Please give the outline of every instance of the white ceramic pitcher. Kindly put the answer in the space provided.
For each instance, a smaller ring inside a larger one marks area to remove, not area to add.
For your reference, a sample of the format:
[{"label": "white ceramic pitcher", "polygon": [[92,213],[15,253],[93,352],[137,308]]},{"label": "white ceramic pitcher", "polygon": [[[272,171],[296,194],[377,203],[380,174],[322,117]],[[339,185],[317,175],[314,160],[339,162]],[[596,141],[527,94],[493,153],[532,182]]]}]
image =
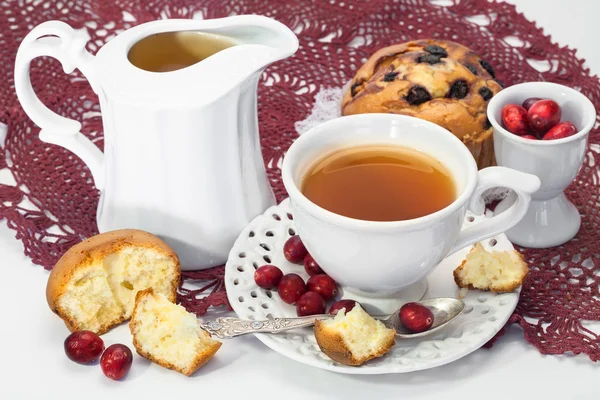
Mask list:
[{"label": "white ceramic pitcher", "polygon": [[[261,73],[269,64],[294,54],[298,47],[298,39],[286,26],[270,18],[246,15],[208,20],[160,20],[139,25],[123,32],[107,43],[93,56],[83,48],[89,39],[87,32],[74,30],[64,22],[50,21],[35,27],[24,39],[17,53],[15,69],[15,88],[23,109],[40,129],[40,140],[68,148],[86,163],[101,194],[97,215],[99,232],[125,228],[141,229],[159,235],[179,254],[183,269],[208,268],[225,262],[229,251],[238,234],[251,219],[276,202],[266,175],[260,146],[257,116],[257,84]],[[53,113],[40,102],[31,85],[29,73],[30,61],[39,56],[52,56],[60,61],[66,74],[79,69],[87,78],[100,101],[104,130],[104,154],[80,132],[81,123]],[[237,43],[187,68],[161,73],[145,71],[130,63],[126,54],[133,44],[152,34],[177,31],[197,31],[227,36]]]}]

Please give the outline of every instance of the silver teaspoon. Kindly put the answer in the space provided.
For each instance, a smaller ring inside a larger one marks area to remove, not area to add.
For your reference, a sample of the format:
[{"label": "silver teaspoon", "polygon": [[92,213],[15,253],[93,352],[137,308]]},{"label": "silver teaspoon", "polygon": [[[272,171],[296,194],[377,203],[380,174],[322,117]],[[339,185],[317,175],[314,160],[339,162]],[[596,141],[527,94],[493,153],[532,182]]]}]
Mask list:
[{"label": "silver teaspoon", "polygon": [[[321,314],[303,317],[291,318],[280,317],[264,320],[246,320],[230,317],[222,317],[214,320],[198,323],[203,329],[212,335],[222,339],[227,339],[247,334],[262,333],[277,333],[289,330],[314,325],[315,320],[323,320],[333,318],[331,314]],[[465,306],[463,301],[455,298],[434,298],[416,302],[429,308],[434,315],[434,321],[432,326],[429,330],[418,333],[412,333],[401,324],[399,317],[399,310],[388,316],[373,316],[382,322],[386,327],[395,329],[396,335],[401,338],[419,338],[437,332],[454,320],[463,312]]]}]

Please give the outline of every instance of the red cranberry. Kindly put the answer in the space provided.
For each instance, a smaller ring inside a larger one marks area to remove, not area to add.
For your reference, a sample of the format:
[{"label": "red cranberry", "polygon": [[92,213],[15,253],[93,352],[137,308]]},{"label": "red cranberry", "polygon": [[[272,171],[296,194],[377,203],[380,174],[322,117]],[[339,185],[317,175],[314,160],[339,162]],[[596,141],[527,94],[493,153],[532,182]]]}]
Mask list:
[{"label": "red cranberry", "polygon": [[333,303],[330,307],[329,312],[329,314],[334,315],[336,315],[341,309],[345,309],[344,313],[347,313],[353,309],[356,304],[358,304],[356,301],[348,299],[344,299]]},{"label": "red cranberry", "polygon": [[326,307],[326,303],[322,296],[318,293],[311,291],[305,293],[298,299],[296,307],[298,317],[299,316],[304,316],[320,314],[324,314]]},{"label": "red cranberry", "polygon": [[430,309],[418,303],[407,303],[400,308],[399,315],[402,325],[412,332],[417,333],[430,329],[433,324],[434,316]]},{"label": "red cranberry", "polygon": [[330,300],[334,298],[337,293],[337,285],[335,281],[329,276],[324,274],[320,274],[312,276],[308,279],[307,286],[309,291],[313,291],[318,293],[326,300]]},{"label": "red cranberry", "polygon": [[307,292],[307,287],[303,279],[299,275],[294,273],[290,273],[283,276],[280,281],[278,285],[278,293],[280,297],[285,303],[294,305],[302,295]]},{"label": "red cranberry", "polygon": [[64,349],[67,356],[70,360],[83,364],[87,364],[96,361],[101,355],[104,350],[104,345],[103,341],[96,333],[86,330],[72,332],[64,341]]},{"label": "red cranberry", "polygon": [[527,116],[527,110],[520,106],[515,104],[508,104],[503,108],[502,113],[502,120],[505,128],[512,133],[519,135],[524,135],[530,133]]},{"label": "red cranberry", "polygon": [[283,249],[284,255],[287,260],[292,263],[298,264],[302,264],[305,256],[309,253],[308,252],[303,243],[301,239],[298,235],[294,235],[289,238],[285,243]]},{"label": "red cranberry", "polygon": [[318,264],[310,254],[307,254],[305,257],[303,262],[306,273],[310,276],[316,275],[319,274],[323,274],[324,272]]},{"label": "red cranberry", "polygon": [[126,346],[122,344],[113,344],[106,349],[100,360],[100,365],[103,372],[108,378],[115,380],[120,380],[127,374],[131,367],[133,359],[132,351]]},{"label": "red cranberry", "polygon": [[273,265],[263,265],[256,270],[254,274],[254,279],[256,284],[260,287],[264,289],[273,289],[277,287],[280,281],[283,276],[283,272],[277,267]]},{"label": "red cranberry", "polygon": [[530,107],[535,103],[540,100],[542,100],[541,98],[533,97],[529,98],[527,98],[527,99],[523,101],[522,106],[524,109],[529,110]]},{"label": "red cranberry", "polygon": [[560,107],[554,100],[540,100],[532,105],[527,112],[527,117],[530,128],[535,132],[539,134],[545,134],[548,130],[556,125],[560,122],[562,112]]},{"label": "red cranberry", "polygon": [[524,135],[520,137],[527,139],[536,140],[538,139],[535,136],[531,135]]},{"label": "red cranberry", "polygon": [[565,121],[558,124],[553,127],[543,136],[542,140],[552,140],[559,139],[571,136],[577,133],[577,129],[574,124],[568,121]]}]

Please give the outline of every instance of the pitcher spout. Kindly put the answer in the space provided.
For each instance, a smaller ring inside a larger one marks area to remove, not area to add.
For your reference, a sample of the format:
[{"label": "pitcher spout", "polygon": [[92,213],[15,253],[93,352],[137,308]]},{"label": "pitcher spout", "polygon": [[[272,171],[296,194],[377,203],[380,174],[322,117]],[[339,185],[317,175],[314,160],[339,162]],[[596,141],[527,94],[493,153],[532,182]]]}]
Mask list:
[{"label": "pitcher spout", "polygon": [[272,63],[282,60],[296,53],[299,47],[299,41],[295,34],[285,25],[271,18],[253,15],[240,15],[221,19],[224,26],[217,28],[214,32],[230,38],[236,45],[217,55],[213,61],[222,66],[228,65],[234,67],[235,73],[228,67],[222,68],[220,76],[227,75],[223,80],[227,79],[231,80],[230,86],[238,85],[252,76],[258,79],[259,74]]},{"label": "pitcher spout", "polygon": [[[230,37],[242,46],[252,46],[255,50],[259,49],[255,46],[264,46],[264,51],[260,52],[262,57],[263,67],[269,64],[291,56],[298,50],[299,42],[295,34],[285,25],[271,18],[262,16],[248,15],[228,17],[228,26],[221,30],[222,34]],[[262,61],[257,58],[257,62]]]}]

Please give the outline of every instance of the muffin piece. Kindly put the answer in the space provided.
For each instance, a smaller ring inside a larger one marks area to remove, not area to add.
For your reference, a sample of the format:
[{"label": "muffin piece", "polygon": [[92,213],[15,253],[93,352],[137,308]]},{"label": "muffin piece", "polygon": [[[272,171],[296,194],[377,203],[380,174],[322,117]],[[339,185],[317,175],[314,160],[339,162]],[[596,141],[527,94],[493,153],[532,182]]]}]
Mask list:
[{"label": "muffin piece", "polygon": [[369,113],[394,113],[417,117],[440,125],[462,140],[472,153],[480,169],[495,164],[492,130],[486,114],[488,101],[503,88],[495,78],[495,72],[492,66],[468,48],[454,42],[428,39],[408,42],[387,47],[375,52],[357,72],[344,96],[342,103],[342,115]]},{"label": "muffin piece", "polygon": [[51,272],[47,284],[46,293],[47,301],[52,311],[61,317],[70,331],[89,330],[101,335],[130,318],[138,291],[150,288],[174,301],[180,277],[180,264],[178,256],[167,244],[157,237],[147,232],[136,230],[118,230],[97,235],[70,248],[59,260]]},{"label": "muffin piece", "polygon": [[221,342],[215,340],[205,331],[201,328],[195,315],[187,312],[184,307],[174,304],[165,296],[161,294],[155,294],[151,288],[143,291],[138,292],[132,317],[129,323],[129,327],[133,337],[133,344],[138,354],[164,367],[181,373],[187,376],[191,375],[210,360],[221,347]]},{"label": "muffin piece", "polygon": [[344,309],[340,310],[335,318],[327,320],[316,320],[314,328],[314,334],[321,351],[334,360],[345,365],[359,366],[369,360],[385,355],[395,344],[395,330],[387,328],[382,322],[371,317],[358,304],[346,314]]},{"label": "muffin piece", "polygon": [[453,272],[455,282],[460,288],[476,289],[498,293],[511,292],[520,286],[527,275],[529,271],[528,266],[519,252],[515,250],[511,251],[495,251],[489,252],[483,248],[483,246],[478,242],[467,255],[465,260]]}]

